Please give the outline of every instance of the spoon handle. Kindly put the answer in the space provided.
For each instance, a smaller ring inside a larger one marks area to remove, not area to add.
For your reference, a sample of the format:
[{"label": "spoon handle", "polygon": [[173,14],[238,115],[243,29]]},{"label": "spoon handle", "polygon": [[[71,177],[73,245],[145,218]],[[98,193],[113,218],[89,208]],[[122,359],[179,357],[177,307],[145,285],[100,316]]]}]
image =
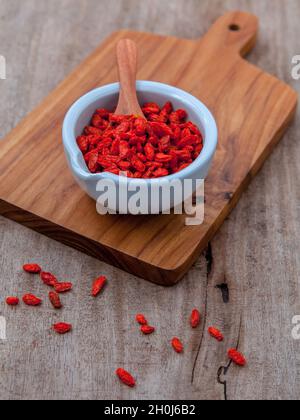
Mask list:
[{"label": "spoon handle", "polygon": [[132,115],[143,116],[143,113],[139,104],[136,91],[137,60],[137,47],[136,43],[128,39],[122,39],[117,46],[117,56],[120,85],[120,91],[119,102],[115,114],[120,115]]}]

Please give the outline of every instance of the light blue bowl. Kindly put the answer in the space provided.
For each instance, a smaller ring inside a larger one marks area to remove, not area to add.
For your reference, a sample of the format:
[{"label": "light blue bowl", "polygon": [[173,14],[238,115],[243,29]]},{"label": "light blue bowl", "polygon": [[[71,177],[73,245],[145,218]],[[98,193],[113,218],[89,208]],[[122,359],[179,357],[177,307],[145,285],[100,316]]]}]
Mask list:
[{"label": "light blue bowl", "polygon": [[[148,180],[130,179],[130,185],[137,188],[142,183],[147,185],[148,193],[148,213],[153,213],[153,207],[157,208],[154,214],[167,211],[181,203],[186,195],[179,197],[172,197],[170,203],[164,203],[162,198],[152,207],[151,202],[151,187],[161,187],[171,181],[178,180],[182,182],[187,179],[197,180],[206,178],[216,150],[218,137],[217,125],[211,113],[203,103],[193,96],[182,90],[162,83],[147,81],[138,81],[137,86],[137,92],[140,103],[155,102],[162,106],[168,101],[171,101],[175,109],[186,109],[189,119],[199,127],[204,137],[204,147],[200,155],[190,166],[178,173],[166,177]],[[98,88],[88,93],[76,101],[67,113],[63,125],[63,143],[68,163],[74,177],[83,190],[91,197],[97,201],[99,197],[99,191],[97,191],[97,185],[99,181],[106,180],[114,182],[117,189],[128,183],[129,179],[105,172],[96,174],[90,173],[85,162],[82,154],[75,139],[82,133],[85,126],[89,125],[92,116],[97,108],[115,109],[118,100],[119,90],[119,84],[115,83]],[[118,198],[114,207],[109,210],[126,214],[127,203],[120,203]]]}]

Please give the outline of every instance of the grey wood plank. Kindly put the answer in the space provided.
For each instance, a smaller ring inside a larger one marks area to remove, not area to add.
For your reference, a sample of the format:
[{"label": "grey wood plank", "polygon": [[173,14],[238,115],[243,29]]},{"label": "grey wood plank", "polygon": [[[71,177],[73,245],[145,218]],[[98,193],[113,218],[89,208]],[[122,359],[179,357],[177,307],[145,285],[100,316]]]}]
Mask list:
[{"label": "grey wood plank", "polygon": [[[7,319],[7,341],[0,341],[0,399],[157,399],[187,399],[299,399],[300,356],[298,343],[291,338],[291,317],[300,313],[299,204],[300,146],[296,136],[299,124],[299,112],[296,121],[212,243],[213,264],[209,272],[210,263],[203,255],[184,281],[171,290],[154,286],[52,241],[0,217],[0,315]],[[259,14],[261,21],[261,31],[257,47],[249,57],[252,62],[290,83],[299,91],[300,83],[291,79],[291,57],[298,53],[300,6],[298,0],[267,0],[261,1],[239,0],[176,0],[171,2],[127,0],[51,0],[0,0],[0,54],[7,58],[7,81],[1,81],[0,133],[1,138],[31,110],[87,55],[112,31],[122,27],[192,38],[200,37],[222,12],[237,8]],[[64,297],[65,307],[60,315],[53,311],[47,300],[41,309],[7,308],[3,302],[7,295],[34,291],[44,297],[47,291],[40,282],[22,273],[20,266],[33,258],[63,279],[75,281],[74,293]],[[232,366],[225,372],[219,368],[227,365],[226,349],[237,344],[248,356],[249,364],[244,370]],[[95,301],[88,296],[91,280],[102,272],[108,276],[109,284],[102,297]],[[157,328],[157,333],[150,337],[141,336],[134,321],[135,313],[143,311]],[[114,370],[120,366],[127,368],[138,377],[138,386],[133,390],[125,388],[115,379]],[[56,337],[49,329],[54,321],[62,319],[74,323],[74,333],[64,337]],[[191,308],[199,306],[204,318],[201,329],[191,332],[187,322]],[[206,335],[206,328],[213,323],[225,331],[226,341],[220,345]],[[168,343],[174,334],[180,336],[187,346],[183,356],[174,354]],[[225,303],[218,285],[227,283],[230,301]]]}]

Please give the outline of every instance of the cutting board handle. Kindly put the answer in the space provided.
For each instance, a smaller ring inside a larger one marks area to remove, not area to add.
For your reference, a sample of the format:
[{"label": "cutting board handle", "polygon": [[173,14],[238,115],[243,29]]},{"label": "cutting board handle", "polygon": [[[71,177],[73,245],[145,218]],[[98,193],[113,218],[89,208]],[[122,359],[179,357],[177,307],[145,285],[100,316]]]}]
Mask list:
[{"label": "cutting board handle", "polygon": [[252,50],[255,45],[257,37],[259,24],[258,19],[255,15],[239,11],[233,11],[235,12],[230,12],[224,15],[215,22],[204,38],[206,38],[206,42],[210,42],[211,45],[215,44],[216,49],[223,45],[225,47],[243,56],[247,55]]}]

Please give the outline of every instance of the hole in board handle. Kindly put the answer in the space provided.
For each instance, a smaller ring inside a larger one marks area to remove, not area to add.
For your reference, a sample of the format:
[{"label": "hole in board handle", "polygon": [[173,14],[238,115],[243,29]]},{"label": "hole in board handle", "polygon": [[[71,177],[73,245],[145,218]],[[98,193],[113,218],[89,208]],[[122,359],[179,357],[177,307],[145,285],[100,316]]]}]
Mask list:
[{"label": "hole in board handle", "polygon": [[237,24],[233,24],[229,25],[229,30],[235,32],[240,31],[241,29],[241,27]]}]

